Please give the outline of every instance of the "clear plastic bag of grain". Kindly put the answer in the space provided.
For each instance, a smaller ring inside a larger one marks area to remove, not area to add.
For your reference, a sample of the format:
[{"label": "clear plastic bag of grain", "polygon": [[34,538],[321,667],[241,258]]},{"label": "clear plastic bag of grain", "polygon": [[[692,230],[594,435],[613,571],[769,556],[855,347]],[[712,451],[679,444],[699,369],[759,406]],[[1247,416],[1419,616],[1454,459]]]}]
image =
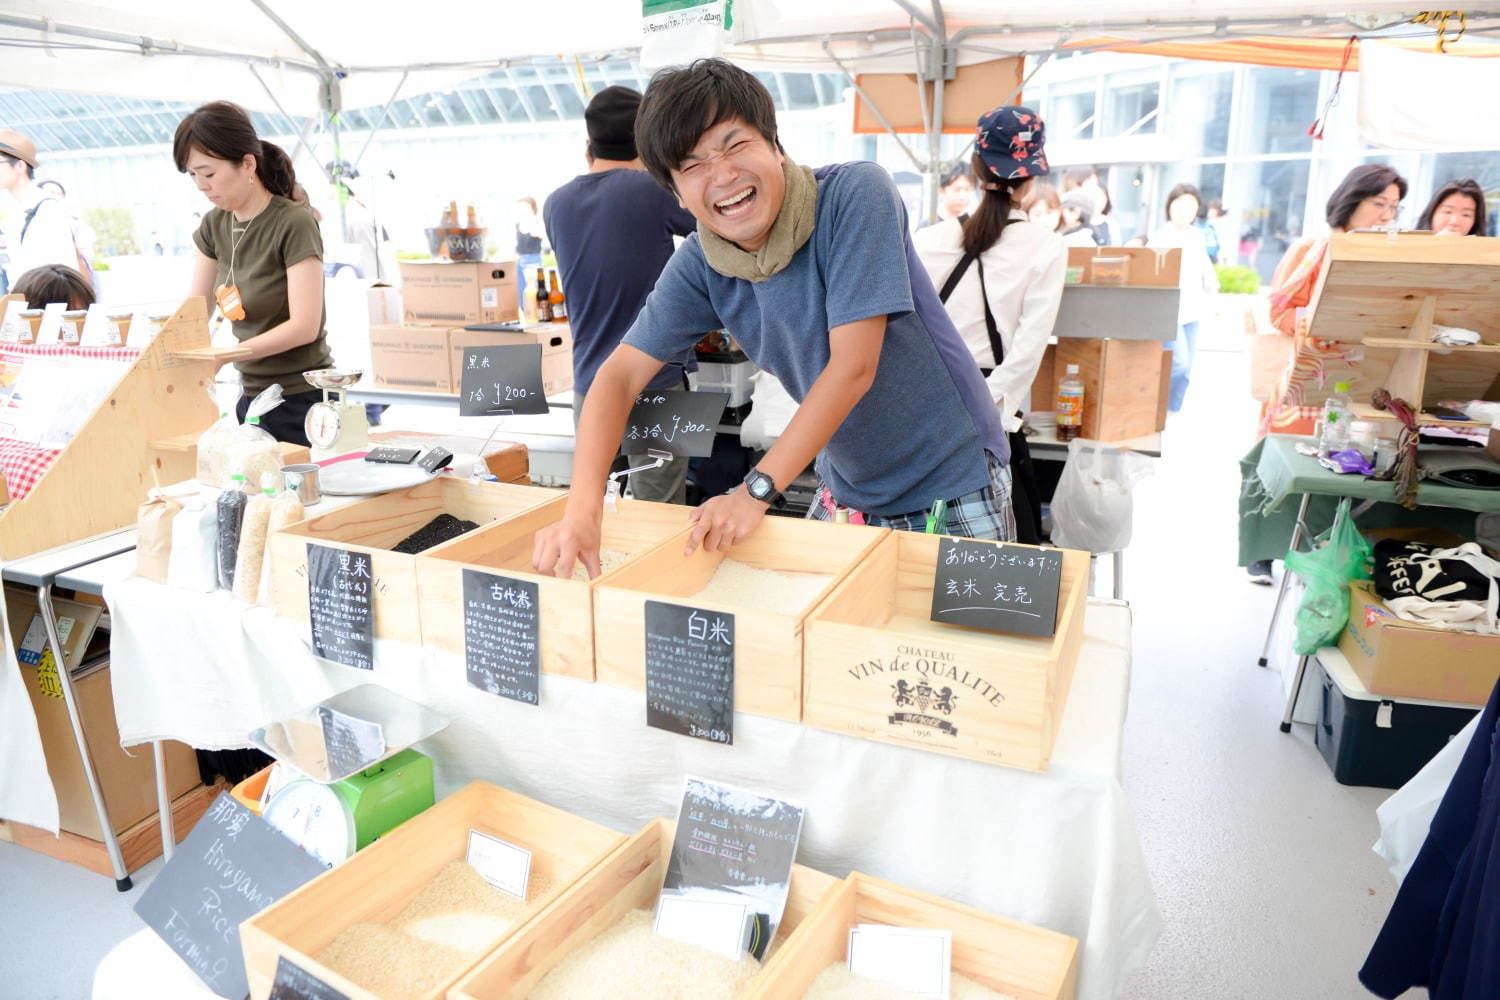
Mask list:
[{"label": "clear plastic bag of grain", "polygon": [[305,518],[305,508],[296,492],[285,491],[275,495],[269,520],[257,604],[270,605],[272,598],[271,589],[273,573],[274,548],[271,544],[271,538],[276,532],[299,522]]},{"label": "clear plastic bag of grain", "polygon": [[247,499],[238,544],[233,584],[234,597],[249,603],[257,603],[260,591],[260,581],[264,563],[269,524],[274,502],[274,474],[266,474],[261,479],[262,493]]},{"label": "clear plastic bag of grain", "polygon": [[200,484],[221,489],[228,484],[228,450],[239,424],[229,413],[225,412],[197,439],[196,452],[196,478]]}]

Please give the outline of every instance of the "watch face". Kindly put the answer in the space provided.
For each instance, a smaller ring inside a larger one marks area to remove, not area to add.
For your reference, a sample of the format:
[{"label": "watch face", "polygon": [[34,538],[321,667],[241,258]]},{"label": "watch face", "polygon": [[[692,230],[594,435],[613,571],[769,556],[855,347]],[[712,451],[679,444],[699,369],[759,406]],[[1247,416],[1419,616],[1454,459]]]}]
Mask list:
[{"label": "watch face", "polygon": [[354,841],[352,820],[344,803],[331,787],[308,779],[301,779],[288,784],[275,795],[265,809],[264,818],[275,828],[326,865],[331,866],[347,859],[353,853]]},{"label": "watch face", "polygon": [[311,444],[321,448],[332,447],[337,440],[341,425],[341,419],[337,407],[328,402],[320,402],[312,406],[307,412],[304,429]]},{"label": "watch face", "polygon": [[774,488],[773,482],[766,476],[762,474],[757,474],[748,481],[748,491],[755,499],[764,501],[770,495]]}]

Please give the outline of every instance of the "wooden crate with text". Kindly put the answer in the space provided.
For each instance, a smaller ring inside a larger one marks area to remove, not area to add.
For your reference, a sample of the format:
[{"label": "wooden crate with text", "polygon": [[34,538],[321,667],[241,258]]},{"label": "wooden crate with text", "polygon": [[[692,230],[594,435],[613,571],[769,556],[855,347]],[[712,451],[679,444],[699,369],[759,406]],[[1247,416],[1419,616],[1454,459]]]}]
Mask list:
[{"label": "wooden crate with text", "polygon": [[[279,900],[241,925],[240,935],[252,1000],[267,999],[280,955],[354,1000],[393,1000],[361,986],[313,958],[354,924],[380,924],[394,919],[450,862],[466,858],[470,829],[532,851],[531,877],[546,876],[555,884],[531,900],[525,915],[489,944],[488,951],[527,926],[532,916],[541,912],[614,851],[626,839],[622,834],[495,785],[475,781],[393,830],[346,861]],[[474,966],[472,962],[422,995],[419,1000],[443,1000],[454,981]]]},{"label": "wooden crate with text", "polygon": [[805,640],[803,722],[817,728],[1034,771],[1046,771],[1082,641],[1090,554],[1064,549],[1055,634],[1050,638],[1003,634],[931,621],[932,593],[941,537],[894,531],[842,582],[808,620]]},{"label": "wooden crate with text", "polygon": [[[419,645],[422,641],[415,556],[389,550],[442,513],[484,525],[563,499],[560,492],[544,488],[500,483],[474,483],[460,478],[440,477],[415,487],[388,493],[312,517],[273,534],[268,541],[273,554],[272,593],[277,613],[296,621],[309,622],[307,543],[369,554],[373,581],[372,616],[375,637]],[[436,546],[427,554],[436,554],[443,546]]]},{"label": "wooden crate with text", "polygon": [[[508,941],[480,963],[449,992],[449,1000],[522,1000],[568,955],[600,935],[634,909],[653,908],[662,889],[671,853],[675,823],[665,819],[655,819],[626,841],[586,877],[578,881]],[[840,884],[832,876],[794,864],[785,912],[767,955],[768,959],[787,947],[801,925],[817,908],[822,897]],[[599,983],[597,996],[609,996],[608,983]]]}]

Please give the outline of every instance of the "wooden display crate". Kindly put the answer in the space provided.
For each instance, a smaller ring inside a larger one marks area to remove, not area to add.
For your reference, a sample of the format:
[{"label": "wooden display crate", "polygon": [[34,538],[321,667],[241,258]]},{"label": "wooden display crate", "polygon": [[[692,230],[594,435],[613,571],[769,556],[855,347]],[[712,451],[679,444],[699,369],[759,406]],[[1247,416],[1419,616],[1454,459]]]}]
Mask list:
[{"label": "wooden display crate", "polygon": [[[465,654],[463,574],[464,568],[514,577],[538,583],[540,659],[542,672],[593,681],[596,675],[593,612],[595,588],[619,572],[619,568],[592,581],[583,582],[540,574],[531,570],[534,532],[559,521],[565,512],[563,504],[549,504],[472,533],[417,559],[423,633],[426,646],[461,655]],[[601,524],[602,548],[623,551],[634,559],[674,536],[685,537],[688,530],[687,511],[683,506],[621,499],[615,511],[605,510]]]},{"label": "wooden display crate", "polygon": [[1034,410],[1051,410],[1058,387],[1068,364],[1077,364],[1084,387],[1084,421],[1080,437],[1107,443],[1125,441],[1159,432],[1164,428],[1170,378],[1171,355],[1161,342],[1150,340],[1063,338],[1046,349],[1031,388],[1031,405]]},{"label": "wooden display crate", "polygon": [[392,492],[312,517],[273,534],[268,543],[273,551],[272,586],[274,605],[281,616],[308,623],[307,543],[369,554],[374,583],[372,605],[374,636],[418,645],[422,642],[415,556],[388,551],[438,515],[445,513],[484,525],[563,498],[560,492],[543,488],[499,483],[475,483],[460,478],[440,477],[413,488]]},{"label": "wooden display crate", "polygon": [[[1056,631],[1051,639],[997,633],[930,621],[931,595],[941,536],[894,531],[843,581],[807,621],[802,721],[818,728],[1034,771],[1046,771],[1082,640],[1090,554],[1064,549]],[[931,685],[934,703],[924,707],[919,688],[915,710],[896,711],[896,683],[903,680],[916,689],[923,680]],[[941,711],[935,701],[948,688],[957,692]]]},{"label": "wooden display crate", "polygon": [[824,895],[821,902],[743,994],[743,1000],[798,1000],[827,966],[847,962],[848,932],[857,923],[952,930],[951,969],[996,991],[1024,1000],[1070,1000],[1076,993],[1080,942],[1076,938],[1032,926],[855,872]]},{"label": "wooden display crate", "polygon": [[[455,984],[448,1000],[522,1000],[564,958],[608,929],[635,908],[653,908],[662,888],[670,859],[675,822],[656,818],[626,841],[586,877],[578,881]],[[768,954],[768,960],[787,947],[798,927],[818,908],[821,899],[840,884],[832,876],[794,864],[785,912]],[[607,984],[600,984],[599,997],[608,996]],[[768,969],[756,975],[756,983],[766,976]]]},{"label": "wooden display crate", "polygon": [[[626,839],[622,834],[510,791],[482,782],[474,782],[398,827],[346,861],[288,895],[241,925],[240,937],[252,999],[268,998],[278,958],[282,955],[353,1000],[383,1000],[312,958],[353,924],[390,922],[453,860],[466,858],[469,831],[476,830],[532,851],[531,875],[547,875],[558,883],[533,903],[529,911],[536,915],[614,851]],[[529,925],[531,916],[519,921],[494,942],[498,944]],[[421,1000],[442,1000],[453,978],[424,996]]]},{"label": "wooden display crate", "polygon": [[[796,721],[801,719],[803,638],[804,621],[819,602],[889,533],[886,529],[767,517],[751,536],[725,553],[699,548],[688,558],[679,546],[663,544],[612,575],[595,590],[594,615],[596,634],[608,638],[595,648],[598,681],[639,690],[645,690],[645,602],[653,599],[735,614],[735,710]],[[752,597],[741,604],[716,603],[697,598],[726,556],[750,565],[790,575],[811,574],[831,576],[827,586],[796,614],[777,613],[757,606]]]}]

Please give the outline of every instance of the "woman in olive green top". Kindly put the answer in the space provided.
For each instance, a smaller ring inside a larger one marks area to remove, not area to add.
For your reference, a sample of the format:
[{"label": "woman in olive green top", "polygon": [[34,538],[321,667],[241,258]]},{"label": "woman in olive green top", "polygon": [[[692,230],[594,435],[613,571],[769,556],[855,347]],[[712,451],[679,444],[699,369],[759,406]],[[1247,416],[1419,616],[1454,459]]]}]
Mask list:
[{"label": "woman in olive green top", "polygon": [[250,399],[274,383],[282,384],[286,400],[262,419],[262,426],[278,440],[308,445],[303,424],[307,411],[320,396],[301,373],[333,366],[326,339],[321,235],[309,208],[292,200],[296,182],[289,157],[276,145],[259,139],[245,110],[228,102],[214,102],[198,108],[179,123],[173,145],[177,169],[188,174],[213,205],[194,235],[197,254],[190,293],[217,302],[250,357],[236,362],[244,388],[236,413],[243,420]]}]

